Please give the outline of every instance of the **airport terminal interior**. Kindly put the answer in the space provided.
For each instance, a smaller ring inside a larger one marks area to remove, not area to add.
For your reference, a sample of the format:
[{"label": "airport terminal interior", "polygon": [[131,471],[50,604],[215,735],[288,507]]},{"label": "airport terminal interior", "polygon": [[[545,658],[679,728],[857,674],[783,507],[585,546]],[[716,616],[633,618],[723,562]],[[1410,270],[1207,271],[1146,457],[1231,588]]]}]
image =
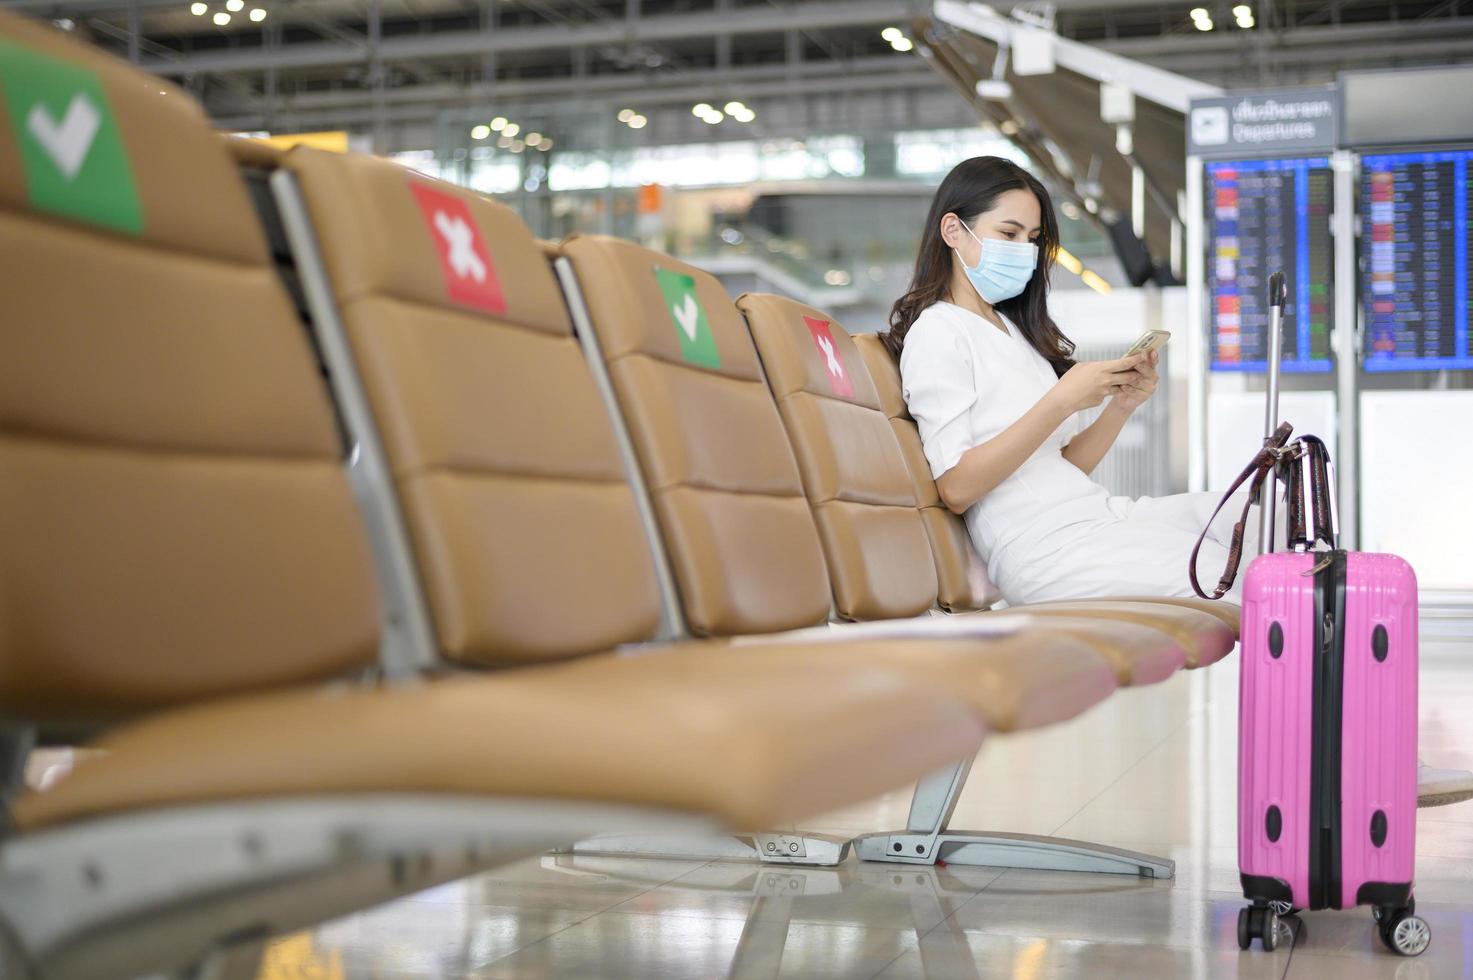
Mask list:
[{"label": "airport terminal interior", "polygon": [[1445,0],[0,0],[0,979],[24,980],[407,980],[411,978],[1473,978],[1473,53],[1473,4]]}]

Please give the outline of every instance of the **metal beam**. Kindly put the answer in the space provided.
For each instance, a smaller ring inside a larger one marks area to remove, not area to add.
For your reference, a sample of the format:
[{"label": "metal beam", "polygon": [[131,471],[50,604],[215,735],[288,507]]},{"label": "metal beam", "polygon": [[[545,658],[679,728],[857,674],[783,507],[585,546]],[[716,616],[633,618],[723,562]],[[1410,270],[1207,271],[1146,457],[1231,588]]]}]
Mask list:
[{"label": "metal beam", "polygon": [[[943,86],[919,59],[899,55],[884,55],[842,62],[802,62],[795,76],[787,65],[750,66],[723,72],[706,69],[653,79],[642,73],[485,82],[463,85],[445,83],[402,86],[384,92],[385,104],[438,103],[448,106],[469,106],[479,103],[533,102],[569,96],[605,98],[637,97],[640,105],[691,102],[708,92],[746,99],[764,94],[795,95],[846,90],[856,79],[881,77],[899,80],[901,87],[928,78],[939,89]],[[363,90],[337,90],[282,97],[272,107],[283,112],[323,110],[363,105],[369,99]],[[241,100],[214,100],[210,107],[220,112],[251,111],[267,108],[258,97]],[[773,83],[793,81],[791,88],[774,87]]]},{"label": "metal beam", "polygon": [[1363,44],[1291,49],[1224,49],[1200,53],[1182,52],[1166,52],[1148,57],[1152,63],[1168,67],[1175,66],[1203,75],[1227,71],[1237,72],[1262,65],[1278,68],[1307,68],[1305,75],[1329,79],[1337,68],[1351,69],[1397,67],[1413,61],[1447,63],[1450,59],[1473,60],[1473,37],[1430,37],[1419,40],[1405,41],[1388,50],[1385,44],[1374,42]]},{"label": "metal beam", "polygon": [[[387,38],[381,46],[384,62],[423,58],[479,57],[489,52],[565,51],[571,47],[628,43],[632,41],[661,41],[812,29],[829,26],[890,23],[907,17],[910,7],[904,0],[821,0],[780,8],[755,7],[641,18],[635,37],[621,19],[574,25],[552,25],[501,29],[489,38],[482,30],[457,31]],[[179,59],[145,61],[142,66],[159,74],[178,75],[197,72],[259,71],[267,67],[284,68],[326,67],[363,62],[366,53],[362,44],[325,42],[291,45],[280,50],[221,50],[182,55]]]},{"label": "metal beam", "polygon": [[[746,98],[776,96],[794,100],[801,96],[890,92],[914,90],[930,91],[943,98],[947,92],[935,74],[927,71],[805,79],[796,91],[787,79],[755,82],[741,88]],[[693,98],[689,90],[656,92],[645,89],[600,90],[582,93],[563,91],[556,100],[528,99],[524,101],[503,96],[503,86],[497,86],[496,106],[521,111],[548,112],[579,107],[587,109],[591,100],[613,102],[620,94],[637,96],[640,106],[683,104]],[[277,108],[269,113],[280,129],[349,128],[373,123],[372,104],[366,93],[354,105],[296,110]],[[384,109],[386,122],[393,124],[438,120],[450,105],[466,111],[468,117],[474,105],[462,97],[439,102],[389,105]],[[259,129],[268,115],[266,107],[257,110],[208,107],[216,124],[231,131]],[[763,113],[761,128],[742,130],[746,138],[760,138],[777,134],[778,127],[772,114]],[[956,106],[958,119],[948,125],[962,125],[969,117],[963,103],[947,100],[945,104]],[[723,134],[705,133],[705,142]]]},{"label": "metal beam", "polygon": [[[1465,45],[1473,40],[1473,18],[1444,19],[1440,18],[1341,26],[1298,28],[1283,31],[1249,32],[1228,30],[1093,42],[1097,48],[1127,57],[1152,58],[1163,56],[1189,57],[1211,52],[1230,52],[1252,57],[1260,48],[1247,42],[1260,42],[1269,50],[1292,49],[1296,52],[1309,47],[1339,47],[1355,41],[1373,41],[1381,57],[1394,58],[1401,54],[1400,49],[1391,47],[1393,42],[1423,37],[1460,38]],[[1473,45],[1467,51],[1473,56]]]}]

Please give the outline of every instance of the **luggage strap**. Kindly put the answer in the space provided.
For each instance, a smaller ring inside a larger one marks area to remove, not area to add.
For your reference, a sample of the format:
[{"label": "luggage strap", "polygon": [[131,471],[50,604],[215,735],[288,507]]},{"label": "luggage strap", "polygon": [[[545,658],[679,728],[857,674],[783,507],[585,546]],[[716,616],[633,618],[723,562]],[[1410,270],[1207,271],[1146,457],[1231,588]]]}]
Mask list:
[{"label": "luggage strap", "polygon": [[[1234,584],[1241,561],[1247,520],[1251,507],[1258,502],[1263,483],[1272,473],[1284,454],[1284,447],[1292,432],[1292,426],[1285,421],[1264,442],[1263,447],[1230,486],[1205,526],[1192,550],[1189,567],[1189,577],[1195,593],[1200,598],[1214,600],[1221,599]],[[1250,490],[1241,515],[1233,529],[1226,566],[1218,583],[1211,595],[1206,594],[1199,583],[1196,570],[1200,549],[1213,522],[1234,493],[1251,478]]]}]

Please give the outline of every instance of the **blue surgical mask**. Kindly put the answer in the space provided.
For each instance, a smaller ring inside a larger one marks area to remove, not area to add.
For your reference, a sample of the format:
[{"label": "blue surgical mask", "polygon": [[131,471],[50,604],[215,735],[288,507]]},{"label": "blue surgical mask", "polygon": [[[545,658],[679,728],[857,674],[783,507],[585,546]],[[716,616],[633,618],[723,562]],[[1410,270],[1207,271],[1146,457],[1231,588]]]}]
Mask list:
[{"label": "blue surgical mask", "polygon": [[1033,275],[1038,261],[1038,246],[1031,242],[1015,242],[999,239],[980,240],[963,221],[963,226],[981,246],[978,264],[969,268],[962,259],[963,269],[983,301],[991,305],[1013,298],[1021,294]]}]

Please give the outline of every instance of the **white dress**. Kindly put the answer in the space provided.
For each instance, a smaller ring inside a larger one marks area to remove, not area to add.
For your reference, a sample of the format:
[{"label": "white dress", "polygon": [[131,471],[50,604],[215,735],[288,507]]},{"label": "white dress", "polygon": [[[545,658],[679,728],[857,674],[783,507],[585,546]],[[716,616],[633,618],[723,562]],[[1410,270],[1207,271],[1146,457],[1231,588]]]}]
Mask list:
[{"label": "white dress", "polygon": [[[987,565],[990,576],[1010,603],[1117,595],[1192,596],[1187,571],[1192,546],[1222,496],[1211,492],[1136,499],[1112,495],[1062,456],[1062,450],[1083,428],[1077,412],[1054,431],[1021,467],[969,508],[964,517],[972,542]],[[976,314],[944,301],[924,310],[905,337],[901,362],[904,397],[918,427],[934,478],[953,468],[966,451],[997,436],[1034,406],[1058,381],[1052,368],[1009,321],[1006,333]],[[1198,574],[1205,590],[1214,587],[1225,563],[1232,525],[1242,508],[1241,499],[1225,507],[1202,546]],[[1257,528],[1249,524],[1245,565],[1257,541]],[[1238,600],[1242,575],[1228,598]]]}]

